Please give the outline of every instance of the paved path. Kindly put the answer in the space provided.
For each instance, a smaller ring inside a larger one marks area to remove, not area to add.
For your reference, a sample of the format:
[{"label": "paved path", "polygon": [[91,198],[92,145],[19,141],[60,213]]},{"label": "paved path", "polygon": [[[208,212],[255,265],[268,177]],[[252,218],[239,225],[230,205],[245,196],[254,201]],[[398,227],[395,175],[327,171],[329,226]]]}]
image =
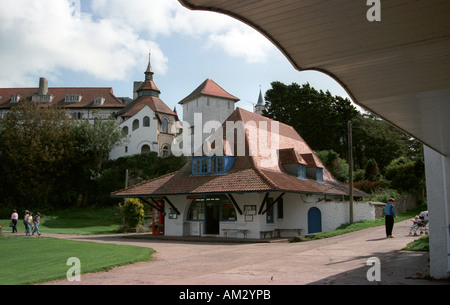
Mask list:
[{"label": "paved path", "polygon": [[[149,247],[155,249],[154,260],[116,268],[109,271],[82,275],[81,282],[69,282],[65,280],[50,282],[45,284],[99,285],[108,284],[196,285],[210,284],[231,285],[287,285],[312,284],[450,284],[436,281],[430,281],[423,278],[429,275],[428,253],[399,251],[416,237],[408,236],[410,221],[403,221],[395,224],[394,231],[396,238],[385,239],[384,227],[371,228],[327,239],[297,243],[258,243],[248,244],[226,243],[207,243],[142,239],[131,239],[120,235],[107,236],[45,235],[50,237]],[[368,282],[366,276],[367,272],[372,266],[365,265],[370,257],[377,257],[381,263],[381,282]]]}]

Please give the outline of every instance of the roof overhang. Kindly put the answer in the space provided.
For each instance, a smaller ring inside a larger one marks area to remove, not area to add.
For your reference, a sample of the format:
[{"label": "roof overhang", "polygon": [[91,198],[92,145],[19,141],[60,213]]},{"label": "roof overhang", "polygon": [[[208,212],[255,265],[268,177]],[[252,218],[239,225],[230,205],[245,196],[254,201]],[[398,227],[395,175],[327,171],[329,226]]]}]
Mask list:
[{"label": "roof overhang", "polygon": [[366,5],[366,1],[342,0],[337,1],[321,0],[285,0],[281,1],[267,0],[178,0],[182,4],[191,9],[219,12],[235,18],[256,29],[276,45],[297,70],[316,70],[327,74],[339,82],[357,104],[401,129],[441,154],[450,156],[450,0],[437,0],[417,1],[409,0],[381,1],[381,21],[369,22],[366,16],[372,6]]}]

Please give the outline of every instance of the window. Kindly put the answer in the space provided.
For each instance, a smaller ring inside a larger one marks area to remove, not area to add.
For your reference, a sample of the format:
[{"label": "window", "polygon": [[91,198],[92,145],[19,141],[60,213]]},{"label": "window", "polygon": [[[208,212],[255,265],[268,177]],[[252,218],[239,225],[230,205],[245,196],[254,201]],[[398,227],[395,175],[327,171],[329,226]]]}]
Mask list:
[{"label": "window", "polygon": [[167,144],[163,146],[162,151],[162,157],[168,157],[170,154],[170,149],[169,144],[168,146]]},{"label": "window", "polygon": [[321,182],[323,182],[323,169],[321,168],[316,168],[316,181]]},{"label": "window", "polygon": [[103,105],[105,101],[105,98],[101,97],[97,97],[93,99],[95,100],[94,101],[93,104],[99,106],[99,105]]},{"label": "window", "polygon": [[123,136],[127,136],[129,132],[129,130],[128,126],[124,126],[122,129],[122,132]]},{"label": "window", "polygon": [[203,175],[226,174],[231,168],[234,162],[234,157],[224,156],[214,156],[210,157],[194,157],[192,160],[192,175]]},{"label": "window", "polygon": [[283,198],[280,198],[277,203],[277,218],[279,219],[283,219],[284,217],[284,209]]},{"label": "window", "polygon": [[164,133],[168,133],[168,120],[165,118],[163,118],[162,121],[162,126],[161,131]]},{"label": "window", "polygon": [[132,131],[134,131],[138,129],[139,127],[139,120],[137,119],[136,118],[133,122],[132,127]]},{"label": "window", "polygon": [[146,115],[143,119],[143,127],[150,127],[150,118],[147,116]]},{"label": "window", "polygon": [[267,209],[266,214],[266,223],[269,224],[274,223],[273,210],[273,198],[268,198],[266,205],[270,207],[270,208]]},{"label": "window", "polygon": [[15,103],[19,102],[19,101],[21,97],[19,94],[13,94],[15,95],[11,95],[11,103]]},{"label": "window", "polygon": [[221,200],[221,217],[220,217],[222,221],[235,221],[237,220],[236,216],[236,212],[232,202],[231,202],[229,198],[225,197],[222,197]]},{"label": "window", "polygon": [[83,117],[83,113],[81,112],[73,112],[72,114],[72,118],[75,119],[82,119]]},{"label": "window", "polygon": [[66,95],[65,96],[65,102],[68,103],[77,103],[81,101],[82,97],[81,95],[77,94],[68,94]]},{"label": "window", "polygon": [[306,165],[302,164],[298,164],[298,178],[302,179],[306,179]]},{"label": "window", "polygon": [[201,160],[200,161],[200,173],[208,173],[208,166],[209,160],[207,159],[203,159]]},{"label": "window", "polygon": [[191,205],[188,214],[188,219],[191,220],[204,220],[205,216],[204,209],[204,200],[206,199],[201,198],[200,199],[196,199]]},{"label": "window", "polygon": [[220,210],[219,217],[220,221],[237,221],[236,212],[234,206],[227,196],[221,196],[219,197],[214,197],[198,198],[193,201],[190,206],[188,213],[188,220],[195,221],[202,221],[206,220],[205,217],[205,203],[215,202],[219,203],[220,207],[219,212]]}]

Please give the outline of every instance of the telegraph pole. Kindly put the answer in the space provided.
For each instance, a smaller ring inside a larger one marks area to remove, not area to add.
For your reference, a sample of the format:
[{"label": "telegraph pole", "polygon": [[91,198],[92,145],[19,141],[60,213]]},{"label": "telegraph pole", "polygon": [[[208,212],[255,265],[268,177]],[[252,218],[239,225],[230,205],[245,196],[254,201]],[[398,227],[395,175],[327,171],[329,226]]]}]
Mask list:
[{"label": "telegraph pole", "polygon": [[352,134],[352,123],[350,120],[348,123],[348,145],[349,175],[349,196],[350,224],[354,223],[353,222],[353,155]]}]

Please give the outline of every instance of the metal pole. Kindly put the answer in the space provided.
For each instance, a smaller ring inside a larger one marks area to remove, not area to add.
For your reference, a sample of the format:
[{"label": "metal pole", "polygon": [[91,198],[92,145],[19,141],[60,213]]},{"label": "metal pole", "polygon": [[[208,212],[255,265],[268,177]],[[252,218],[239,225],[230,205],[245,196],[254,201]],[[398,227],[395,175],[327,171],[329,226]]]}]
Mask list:
[{"label": "metal pole", "polygon": [[348,151],[349,157],[348,155],[349,165],[349,197],[350,217],[350,224],[354,223],[353,222],[353,158],[352,131],[352,123],[350,120],[348,123]]}]

